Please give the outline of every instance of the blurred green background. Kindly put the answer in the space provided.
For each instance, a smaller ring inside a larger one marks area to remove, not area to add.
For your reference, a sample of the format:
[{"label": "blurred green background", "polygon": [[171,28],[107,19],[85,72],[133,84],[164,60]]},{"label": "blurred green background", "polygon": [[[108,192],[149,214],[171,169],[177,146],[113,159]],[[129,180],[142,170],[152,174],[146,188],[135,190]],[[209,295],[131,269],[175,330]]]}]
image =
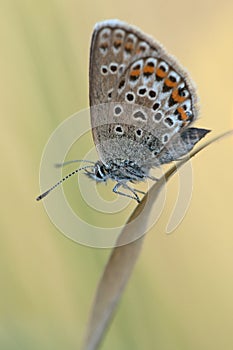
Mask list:
[{"label": "blurred green background", "polygon": [[[98,21],[109,18],[118,18],[137,26],[157,39],[187,67],[197,85],[201,101],[201,117],[195,125],[213,129],[212,137],[233,127],[233,44],[233,1],[146,0],[142,2],[121,0],[116,1],[44,0],[0,0],[0,26],[1,46],[0,63],[1,155],[1,199],[0,272],[1,276],[0,299],[0,348],[5,350],[24,349],[79,349],[82,339],[93,295],[110,250],[89,248],[75,243],[63,236],[53,225],[47,216],[42,204],[34,200],[39,191],[39,166],[43,148],[53,130],[70,115],[88,106],[88,66],[90,39],[94,24]],[[165,235],[165,227],[176,197],[177,185],[175,177],[168,185],[168,194],[165,209],[158,223],[147,235],[142,253],[108,334],[101,349],[160,349],[164,350],[233,349],[233,225],[232,221],[233,175],[233,138],[227,138],[203,151],[193,160],[194,184],[191,205],[182,223],[172,235]],[[73,197],[78,202],[78,195],[73,191]]]}]

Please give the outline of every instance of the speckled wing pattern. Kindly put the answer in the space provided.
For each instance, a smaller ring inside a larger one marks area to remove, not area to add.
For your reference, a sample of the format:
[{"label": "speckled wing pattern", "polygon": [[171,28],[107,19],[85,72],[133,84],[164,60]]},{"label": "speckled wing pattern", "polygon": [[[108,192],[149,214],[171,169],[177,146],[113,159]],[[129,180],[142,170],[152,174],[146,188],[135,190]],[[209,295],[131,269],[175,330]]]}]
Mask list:
[{"label": "speckled wing pattern", "polygon": [[[196,90],[188,74],[172,56],[168,54],[160,44],[153,39],[136,28],[118,20],[110,20],[98,23],[95,27],[92,37],[90,59],[90,101],[93,138],[102,161],[107,161],[111,158],[137,158],[139,166],[144,166],[148,168],[175,160],[189,152],[193,147],[209,130],[188,127],[197,117],[198,111]],[[110,139],[113,146],[110,151],[103,143]],[[129,147],[131,152],[126,153]]]}]

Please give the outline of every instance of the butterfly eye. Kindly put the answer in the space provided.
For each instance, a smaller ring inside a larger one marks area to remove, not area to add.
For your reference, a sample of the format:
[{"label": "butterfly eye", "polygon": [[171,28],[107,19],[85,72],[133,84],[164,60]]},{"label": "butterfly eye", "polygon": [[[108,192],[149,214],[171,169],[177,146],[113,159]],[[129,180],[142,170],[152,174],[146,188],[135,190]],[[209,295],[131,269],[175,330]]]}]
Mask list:
[{"label": "butterfly eye", "polygon": [[104,178],[102,176],[102,175],[98,169],[95,174],[96,177],[100,179]]},{"label": "butterfly eye", "polygon": [[97,166],[96,166],[94,171],[96,178],[100,179],[101,180],[107,179],[106,178],[106,172],[104,166],[102,165],[97,164]]}]

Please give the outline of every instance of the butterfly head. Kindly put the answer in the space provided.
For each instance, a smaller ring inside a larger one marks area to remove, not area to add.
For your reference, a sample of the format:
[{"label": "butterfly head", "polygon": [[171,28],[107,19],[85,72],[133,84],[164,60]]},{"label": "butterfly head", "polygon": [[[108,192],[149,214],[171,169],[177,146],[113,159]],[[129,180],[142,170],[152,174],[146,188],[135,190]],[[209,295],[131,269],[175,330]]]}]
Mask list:
[{"label": "butterfly head", "polygon": [[98,161],[94,164],[93,169],[94,170],[90,171],[86,170],[85,172],[87,176],[93,179],[98,182],[105,182],[109,177],[109,173],[108,169],[105,164],[100,161]]}]

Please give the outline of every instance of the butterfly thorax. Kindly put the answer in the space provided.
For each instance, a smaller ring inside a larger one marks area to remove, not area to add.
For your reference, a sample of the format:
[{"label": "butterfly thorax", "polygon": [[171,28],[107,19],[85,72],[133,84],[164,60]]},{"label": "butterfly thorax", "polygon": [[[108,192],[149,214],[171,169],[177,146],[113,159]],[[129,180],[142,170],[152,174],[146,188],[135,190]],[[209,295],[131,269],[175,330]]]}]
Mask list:
[{"label": "butterfly thorax", "polygon": [[91,178],[99,182],[104,182],[108,179],[114,180],[118,182],[122,181],[126,182],[127,181],[131,182],[138,181],[143,181],[148,175],[147,171],[138,166],[135,162],[129,160],[125,160],[115,159],[116,160],[111,160],[105,163],[98,161],[95,164],[92,171],[86,171],[86,175]]}]

